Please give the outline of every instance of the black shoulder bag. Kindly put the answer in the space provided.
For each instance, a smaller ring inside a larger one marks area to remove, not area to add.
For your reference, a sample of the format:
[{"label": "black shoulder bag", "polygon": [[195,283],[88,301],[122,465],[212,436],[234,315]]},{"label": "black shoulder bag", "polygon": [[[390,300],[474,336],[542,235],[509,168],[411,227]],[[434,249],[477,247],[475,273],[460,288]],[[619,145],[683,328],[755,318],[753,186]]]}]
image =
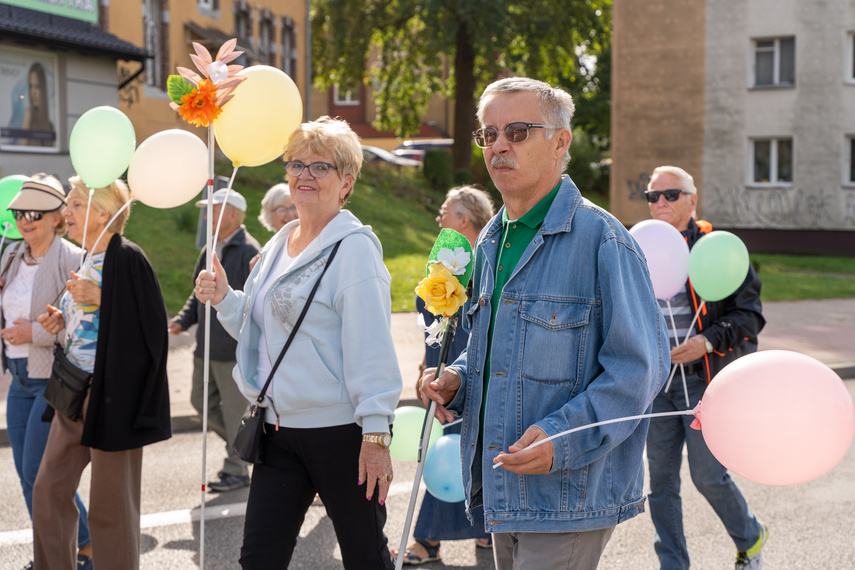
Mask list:
[{"label": "black shoulder bag", "polygon": [[232,448],[236,455],[241,459],[252,464],[258,464],[263,463],[262,450],[261,444],[264,431],[264,410],[261,406],[265,394],[273,378],[274,374],[296,334],[310,306],[321,281],[335,256],[341,242],[339,241],[335,245],[320,276],[316,282],[308,297],[305,305],[288,338],[272,368],[266,381],[257,398],[250,407],[249,414],[243,418],[234,440]]}]

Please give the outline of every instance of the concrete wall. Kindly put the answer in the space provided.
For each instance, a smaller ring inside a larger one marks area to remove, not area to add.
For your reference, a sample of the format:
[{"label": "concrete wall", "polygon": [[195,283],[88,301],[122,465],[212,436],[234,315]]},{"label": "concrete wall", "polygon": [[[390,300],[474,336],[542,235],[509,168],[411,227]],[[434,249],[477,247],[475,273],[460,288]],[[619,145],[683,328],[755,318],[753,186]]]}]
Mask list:
[{"label": "concrete wall", "polygon": [[[706,37],[706,78],[703,169],[705,191],[701,197],[704,214],[714,225],[738,228],[815,229],[833,230],[855,229],[855,189],[843,184],[846,159],[846,137],[855,133],[855,85],[846,83],[844,74],[849,44],[847,34],[855,29],[855,3],[834,0],[707,0]],[[752,89],[753,57],[752,38],[796,36],[796,83],[794,88]],[[794,166],[792,183],[772,188],[754,185],[751,180],[750,141],[754,137],[792,137]]]},{"label": "concrete wall", "polygon": [[650,0],[640,1],[614,0],[614,27],[612,65],[612,163],[610,193],[612,213],[628,226],[649,217],[649,211],[643,195],[650,173],[657,165],[672,164],[682,167],[694,175],[700,190],[703,180],[703,135],[705,47],[704,0]]}]

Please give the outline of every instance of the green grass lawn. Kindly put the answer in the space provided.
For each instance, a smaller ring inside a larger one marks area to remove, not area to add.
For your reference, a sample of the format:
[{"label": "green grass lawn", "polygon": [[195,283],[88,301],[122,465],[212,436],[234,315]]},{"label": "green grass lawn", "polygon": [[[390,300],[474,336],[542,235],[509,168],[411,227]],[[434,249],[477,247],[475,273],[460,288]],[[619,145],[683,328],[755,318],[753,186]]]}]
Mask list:
[{"label": "green grass lawn", "polygon": [[[439,229],[435,221],[436,213],[444,198],[444,193],[431,190],[416,171],[399,172],[393,168],[366,164],[347,207],[364,223],[371,226],[383,244],[385,261],[392,277],[392,310],[396,312],[414,310],[414,290],[417,283],[424,275],[426,260]],[[192,290],[192,272],[199,253],[195,246],[196,227],[199,210],[194,205],[195,200],[180,207],[166,210],[153,208],[134,202],[125,235],[144,249],[158,274],[169,314],[175,314],[180,310]],[[268,188],[283,179],[284,169],[279,161],[259,167],[239,169],[233,187],[247,199],[248,209],[245,224],[250,234],[263,244],[273,235],[258,222],[261,199]],[[231,166],[226,163],[217,163],[217,174],[231,176]]]},{"label": "green grass lawn", "polygon": [[778,301],[808,299],[855,298],[855,258],[824,256],[806,256],[771,254],[752,254],[751,259],[759,269],[759,276],[762,282],[761,299],[768,301]]},{"label": "green grass lawn", "polygon": [[[401,171],[389,165],[366,164],[347,207],[363,222],[371,226],[383,245],[385,262],[392,277],[392,310],[397,312],[414,310],[414,288],[424,274],[427,257],[439,230],[435,220],[437,211],[444,198],[444,192],[432,190],[416,169]],[[158,274],[169,314],[176,314],[192,291],[192,271],[199,253],[195,246],[196,225],[199,211],[192,202],[177,208],[162,211],[135,202],[125,234],[145,250]],[[762,298],[767,301],[818,298],[855,297],[855,258],[775,255],[751,255],[763,283]],[[268,187],[282,180],[284,169],[280,161],[263,166],[238,170],[233,187],[247,198],[248,208],[245,224],[251,234],[263,245],[272,235],[258,221],[261,200]],[[232,172],[229,163],[217,163],[217,174],[230,176]],[[607,208],[607,197],[591,196],[595,201]]]}]

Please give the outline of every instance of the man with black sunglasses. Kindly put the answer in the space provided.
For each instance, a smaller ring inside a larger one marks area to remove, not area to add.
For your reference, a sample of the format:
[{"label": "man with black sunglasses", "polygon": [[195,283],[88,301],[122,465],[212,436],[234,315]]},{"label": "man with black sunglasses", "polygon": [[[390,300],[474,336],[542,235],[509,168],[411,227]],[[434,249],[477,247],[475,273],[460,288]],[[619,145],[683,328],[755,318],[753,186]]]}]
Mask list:
[{"label": "man with black sunglasses", "polygon": [[[737,557],[735,568],[757,570],[762,567],[762,549],[767,537],[767,529],[749,510],[746,502],[725,468],[710,452],[700,431],[689,428],[693,418],[685,415],[651,419],[647,442],[647,451],[650,474],[650,510],[656,531],[655,546],[661,569],[688,569],[690,562],[683,530],[681,502],[679,494],[682,451],[685,442],[693,482],[715,511],[736,545]],[[701,301],[687,280],[685,290],[668,301],[658,301],[664,312],[669,302],[674,316],[674,326],[666,319],[672,339],[671,362],[684,365],[689,407],[679,372],[669,387],[657,395],[653,405],[653,413],[682,411],[693,408],[702,397],[707,385],[719,370],[740,356],[757,350],[757,336],[764,324],[760,296],[761,283],[751,266],[745,281],[735,293],[720,301],[706,303],[690,336],[689,326]],[[646,195],[652,217],[669,223],[682,233],[690,248],[704,235],[713,229],[708,222],[694,220],[698,197],[693,178],[683,169],[673,166],[661,166],[653,170]]]},{"label": "man with black sunglasses", "polygon": [[668,350],[665,325],[654,296],[643,254],[623,226],[610,214],[585,199],[565,172],[568,162],[574,104],[569,93],[532,79],[512,78],[495,81],[483,92],[477,114],[482,127],[472,133],[476,144],[483,148],[488,170],[505,204],[478,236],[470,297],[463,310],[470,332],[467,348],[437,380],[434,369],[426,370],[420,382],[421,398],[436,400],[440,422],[462,414],[461,449],[467,510],[484,505],[486,530],[493,533],[496,568],[594,569],[616,525],[644,511],[642,455],[648,420],[620,422],[559,436],[563,432],[598,422],[644,414],[667,377]]}]

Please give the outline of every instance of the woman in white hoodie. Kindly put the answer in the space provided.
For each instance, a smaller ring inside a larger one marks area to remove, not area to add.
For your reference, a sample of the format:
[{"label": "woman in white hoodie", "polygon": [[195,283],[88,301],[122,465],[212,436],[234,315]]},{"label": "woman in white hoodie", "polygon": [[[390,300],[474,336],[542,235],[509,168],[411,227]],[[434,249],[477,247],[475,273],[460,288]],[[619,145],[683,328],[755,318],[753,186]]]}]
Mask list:
[{"label": "woman in white hoodie", "polygon": [[292,197],[300,218],[290,222],[267,243],[242,292],[231,290],[217,259],[213,274],[203,271],[197,279],[196,298],[212,302],[225,329],[238,339],[235,379],[246,398],[255,401],[337,242],[340,248],[322,279],[309,309],[274,376],[264,398],[266,431],[262,447],[263,463],[253,468],[240,562],[243,569],[287,567],[305,514],[317,491],[333,523],[345,568],[394,568],[383,530],[386,518],[385,500],[391,483],[390,429],[402,384],[391,335],[390,276],[383,263],[381,245],[370,229],[342,207],[352,191],[363,160],[359,139],[346,122],[326,117],[304,124],[292,135],[284,158]]}]

